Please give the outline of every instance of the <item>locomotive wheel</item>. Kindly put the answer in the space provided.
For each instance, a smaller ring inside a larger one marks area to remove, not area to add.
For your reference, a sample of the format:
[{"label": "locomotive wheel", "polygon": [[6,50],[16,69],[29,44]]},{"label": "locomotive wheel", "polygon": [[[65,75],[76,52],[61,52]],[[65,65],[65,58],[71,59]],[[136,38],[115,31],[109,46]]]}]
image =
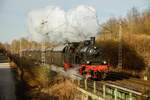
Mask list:
[{"label": "locomotive wheel", "polygon": [[90,71],[91,79],[94,79],[94,74],[95,74],[93,70]]},{"label": "locomotive wheel", "polygon": [[102,72],[96,72],[97,79],[104,80],[106,77],[106,73]]},{"label": "locomotive wheel", "polygon": [[81,73],[82,75],[86,74],[85,69],[85,67],[82,67],[81,69]]},{"label": "locomotive wheel", "polygon": [[101,78],[104,80],[106,77],[106,73],[102,72],[104,73],[101,73]]},{"label": "locomotive wheel", "polygon": [[[102,72],[97,72],[91,71],[90,75],[91,73],[91,79],[95,80],[99,79],[97,80],[101,79],[99,80],[104,80],[106,77],[106,73]],[[93,76],[96,75],[96,78]]]},{"label": "locomotive wheel", "polygon": [[91,79],[96,81],[97,80],[99,79],[99,74],[100,73],[96,72],[93,71],[91,75]]}]

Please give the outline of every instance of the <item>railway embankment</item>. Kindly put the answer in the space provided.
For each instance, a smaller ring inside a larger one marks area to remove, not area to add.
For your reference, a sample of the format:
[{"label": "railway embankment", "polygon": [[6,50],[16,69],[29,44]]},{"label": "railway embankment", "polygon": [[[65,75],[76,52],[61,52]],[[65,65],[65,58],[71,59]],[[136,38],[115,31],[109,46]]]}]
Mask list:
[{"label": "railway embankment", "polygon": [[16,68],[15,69],[14,72],[15,72],[16,84],[17,91],[16,92],[18,99],[19,100],[74,100],[72,99],[76,97],[80,98],[81,97],[79,93],[76,90],[75,86],[71,81],[70,79],[58,74],[54,72],[50,71],[50,66],[47,66],[37,65],[29,59],[18,57],[20,56],[15,55],[10,57],[12,61],[11,65]]}]

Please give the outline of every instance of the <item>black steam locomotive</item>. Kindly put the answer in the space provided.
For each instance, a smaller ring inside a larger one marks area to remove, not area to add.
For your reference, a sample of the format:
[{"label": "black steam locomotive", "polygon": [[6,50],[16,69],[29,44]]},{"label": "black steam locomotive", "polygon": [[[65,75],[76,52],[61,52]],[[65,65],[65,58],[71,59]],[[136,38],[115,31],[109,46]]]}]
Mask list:
[{"label": "black steam locomotive", "polygon": [[[102,54],[102,50],[98,47],[95,46],[95,37],[91,37],[91,39],[90,40],[86,40],[81,42],[71,42],[64,45],[60,45],[56,47],[52,48],[50,48],[46,49],[45,54],[46,52],[46,63],[49,64],[53,64],[59,66],[64,67],[65,72],[66,71],[71,68],[73,67],[80,66],[79,71],[81,75],[87,76],[93,78],[105,78],[106,74],[108,71],[108,67],[109,67],[107,63],[106,58],[105,60]],[[27,55],[34,59],[35,59],[39,62],[41,62],[41,50],[35,50],[31,49],[33,50],[23,50],[22,53],[24,56]]]}]

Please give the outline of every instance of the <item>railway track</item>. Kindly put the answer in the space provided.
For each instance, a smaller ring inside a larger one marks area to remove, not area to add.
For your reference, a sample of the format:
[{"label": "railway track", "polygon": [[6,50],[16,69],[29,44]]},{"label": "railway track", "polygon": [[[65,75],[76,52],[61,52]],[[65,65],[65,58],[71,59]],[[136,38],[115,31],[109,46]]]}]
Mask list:
[{"label": "railway track", "polygon": [[134,78],[129,79],[128,81],[132,82],[143,85],[147,87],[147,86],[150,87],[150,81],[141,80]]},{"label": "railway track", "polygon": [[125,88],[129,89],[140,92],[143,92],[143,88],[141,87],[144,85],[136,84],[127,80],[123,80],[121,81],[115,81],[117,82],[108,81],[107,83],[119,86]]},{"label": "railway track", "polygon": [[[105,90],[108,92],[106,92],[107,96],[107,100],[109,98],[111,100],[112,100],[114,96],[113,97],[113,93],[115,93],[115,88],[118,87],[117,90],[120,95],[119,99],[120,98],[122,100],[129,100],[124,98],[129,98],[130,96],[130,92],[134,93],[133,94],[132,96],[136,99],[134,100],[141,100],[141,99],[143,96],[147,98],[149,98],[150,96],[150,94],[145,94],[145,89],[150,89],[150,84],[147,80],[146,82],[142,80],[133,78],[129,78],[131,79],[127,79],[112,81],[108,81],[110,80],[104,81],[95,81],[95,87],[94,86],[94,81],[92,80],[87,80],[86,83],[87,83],[85,87],[85,80],[80,80],[80,84],[79,87],[85,89],[86,91],[90,91],[90,92],[102,97],[103,97],[104,88],[104,84],[108,86],[107,87]],[[124,95],[123,96],[123,97],[120,96]],[[95,88],[95,90],[93,89]],[[112,87],[113,86],[115,87]]]},{"label": "railway track", "polygon": [[[145,82],[146,81],[140,80],[140,79],[135,79],[133,78],[133,79],[127,79],[127,80],[123,80],[116,83],[120,83],[120,84],[123,84],[123,86],[126,85],[127,87],[129,87],[129,88],[134,88],[135,90],[137,90],[137,91],[141,91],[141,92],[144,91],[144,89],[149,88],[150,89],[150,83]],[[123,83],[124,83],[124,84]]]},{"label": "railway track", "polygon": [[[150,82],[144,81],[139,79],[131,78],[132,79],[127,79],[115,81],[102,81],[103,83],[107,83],[119,86],[130,89],[136,91],[140,92],[144,92],[146,88],[147,89],[150,89]],[[98,84],[103,84],[100,82],[95,82]]]},{"label": "railway track", "polygon": [[[150,81],[146,81],[135,78],[130,78],[128,79],[116,80],[114,81],[110,80],[96,81],[97,87],[100,87],[102,85],[100,84],[106,83],[115,85],[119,86],[133,90],[141,92],[145,91],[143,90],[147,88],[148,89],[150,89]],[[88,87],[92,87],[93,85],[93,80],[87,80],[87,83]],[[82,83],[80,84],[84,84],[84,81],[83,80],[79,81]]]}]

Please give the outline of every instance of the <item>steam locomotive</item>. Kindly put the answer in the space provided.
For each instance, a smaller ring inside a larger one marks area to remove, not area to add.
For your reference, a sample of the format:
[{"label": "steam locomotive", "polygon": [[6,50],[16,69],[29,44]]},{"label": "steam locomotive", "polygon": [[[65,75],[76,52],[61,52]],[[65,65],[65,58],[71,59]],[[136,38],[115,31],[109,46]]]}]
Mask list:
[{"label": "steam locomotive", "polygon": [[[95,79],[103,79],[105,78],[108,71],[109,65],[104,57],[101,49],[95,45],[95,37],[91,37],[90,40],[86,40],[81,42],[71,42],[64,45],[60,45],[56,47],[52,48],[49,48],[45,50],[46,56],[46,61],[44,61],[48,64],[53,64],[59,66],[63,66],[65,71],[69,70],[71,68],[79,66],[79,73],[84,76],[87,77],[89,77]],[[39,52],[41,52],[41,50],[37,50],[37,49],[35,50],[23,50],[22,53],[24,56],[28,56],[27,55],[34,59],[35,59],[39,62],[41,62],[41,56]]]}]

